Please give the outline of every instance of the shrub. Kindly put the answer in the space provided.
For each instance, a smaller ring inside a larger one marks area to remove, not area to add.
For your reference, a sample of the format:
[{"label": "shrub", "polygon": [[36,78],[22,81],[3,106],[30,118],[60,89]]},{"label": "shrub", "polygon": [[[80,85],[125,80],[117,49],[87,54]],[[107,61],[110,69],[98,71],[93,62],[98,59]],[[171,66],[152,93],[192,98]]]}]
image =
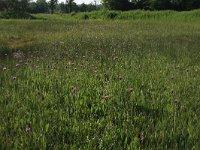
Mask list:
[{"label": "shrub", "polygon": [[0,16],[0,18],[9,19],[35,19],[35,17],[34,17],[28,13],[18,12],[2,12]]},{"label": "shrub", "polygon": [[117,17],[119,15],[115,12],[107,12],[106,14],[106,18],[109,19],[113,19]]},{"label": "shrub", "polygon": [[82,19],[86,20],[90,18],[89,17],[87,14],[83,14]]}]

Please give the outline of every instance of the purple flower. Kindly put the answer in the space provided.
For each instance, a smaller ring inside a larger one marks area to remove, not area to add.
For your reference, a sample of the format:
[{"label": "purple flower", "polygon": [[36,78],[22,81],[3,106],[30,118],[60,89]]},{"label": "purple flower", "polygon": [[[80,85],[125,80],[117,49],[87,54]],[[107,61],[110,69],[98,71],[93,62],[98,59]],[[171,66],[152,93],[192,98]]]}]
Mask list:
[{"label": "purple flower", "polygon": [[134,90],[133,88],[129,88],[127,91],[129,92],[127,93],[131,93],[135,91]]},{"label": "purple flower", "polygon": [[27,132],[27,133],[31,131],[31,128],[30,127],[26,127],[25,131]]},{"label": "purple flower", "polygon": [[109,97],[107,94],[105,97],[104,95],[104,98],[107,102],[109,98]]}]

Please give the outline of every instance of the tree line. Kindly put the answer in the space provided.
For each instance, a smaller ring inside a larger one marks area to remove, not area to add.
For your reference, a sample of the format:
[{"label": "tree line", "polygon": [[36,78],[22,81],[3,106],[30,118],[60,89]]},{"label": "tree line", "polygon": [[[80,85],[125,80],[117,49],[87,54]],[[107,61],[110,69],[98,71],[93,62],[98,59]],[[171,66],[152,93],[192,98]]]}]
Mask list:
[{"label": "tree line", "polygon": [[196,9],[200,8],[200,0],[102,0],[102,5],[96,5],[95,0],[93,4],[84,4],[78,5],[73,1],[75,0],[66,0],[64,4],[64,2],[58,4],[58,0],[38,0],[34,2],[30,0],[0,0],[0,11],[17,12],[39,13],[52,13],[59,12],[64,13],[79,12],[83,12],[97,10],[104,8],[111,10],[123,10],[121,11],[137,9],[150,10],[177,10],[179,11]]},{"label": "tree line", "polygon": [[58,3],[58,0],[48,0],[50,1],[44,0],[38,0],[35,2],[34,2],[30,0],[0,0],[0,11],[5,11],[18,12],[37,13],[52,13],[52,14],[56,12],[64,13],[79,12],[85,12],[92,11],[100,9],[100,5],[96,5],[95,0],[93,4],[82,4],[78,5],[73,1],[75,0],[66,0],[64,4],[64,2]]},{"label": "tree line", "polygon": [[175,10],[180,11],[196,9],[200,8],[200,0],[102,0],[104,7],[105,7],[111,10],[129,10],[136,9],[153,10]]}]

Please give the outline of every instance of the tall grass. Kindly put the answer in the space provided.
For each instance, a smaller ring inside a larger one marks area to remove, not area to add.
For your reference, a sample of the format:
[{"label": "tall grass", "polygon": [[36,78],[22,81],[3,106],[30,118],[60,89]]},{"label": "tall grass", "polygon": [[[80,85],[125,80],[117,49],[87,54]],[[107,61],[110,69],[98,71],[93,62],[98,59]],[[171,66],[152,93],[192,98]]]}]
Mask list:
[{"label": "tall grass", "polygon": [[200,33],[199,21],[189,22],[183,19],[170,21],[162,19],[116,20],[112,21],[106,20],[67,20],[64,15],[56,20],[45,15],[46,20],[0,20],[0,121],[0,149],[128,149],[199,149],[200,127],[199,115],[200,97],[200,53],[199,49]]},{"label": "tall grass", "polygon": [[86,20],[91,19],[112,20],[160,20],[179,21],[199,21],[200,19],[200,12],[199,10],[187,11],[180,12],[168,10],[169,11],[144,11],[140,10],[128,11],[122,12],[124,11],[108,11],[104,10],[106,11],[97,11],[82,13],[61,14],[59,15],[47,15],[49,16],[43,14],[35,15],[36,18],[43,18],[55,20],[76,19]]}]

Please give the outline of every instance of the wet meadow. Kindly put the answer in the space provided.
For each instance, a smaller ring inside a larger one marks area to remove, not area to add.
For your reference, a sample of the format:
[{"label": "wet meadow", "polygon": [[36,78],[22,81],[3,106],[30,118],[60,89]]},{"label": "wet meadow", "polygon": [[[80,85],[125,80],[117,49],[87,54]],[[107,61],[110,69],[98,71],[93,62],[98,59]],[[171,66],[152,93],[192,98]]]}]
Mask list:
[{"label": "wet meadow", "polygon": [[200,24],[198,20],[194,21],[161,19],[109,20],[92,19],[87,20],[75,19],[50,19],[46,19],[26,20],[0,19],[0,145],[0,149],[120,149],[200,149],[200,143],[200,64]]}]

